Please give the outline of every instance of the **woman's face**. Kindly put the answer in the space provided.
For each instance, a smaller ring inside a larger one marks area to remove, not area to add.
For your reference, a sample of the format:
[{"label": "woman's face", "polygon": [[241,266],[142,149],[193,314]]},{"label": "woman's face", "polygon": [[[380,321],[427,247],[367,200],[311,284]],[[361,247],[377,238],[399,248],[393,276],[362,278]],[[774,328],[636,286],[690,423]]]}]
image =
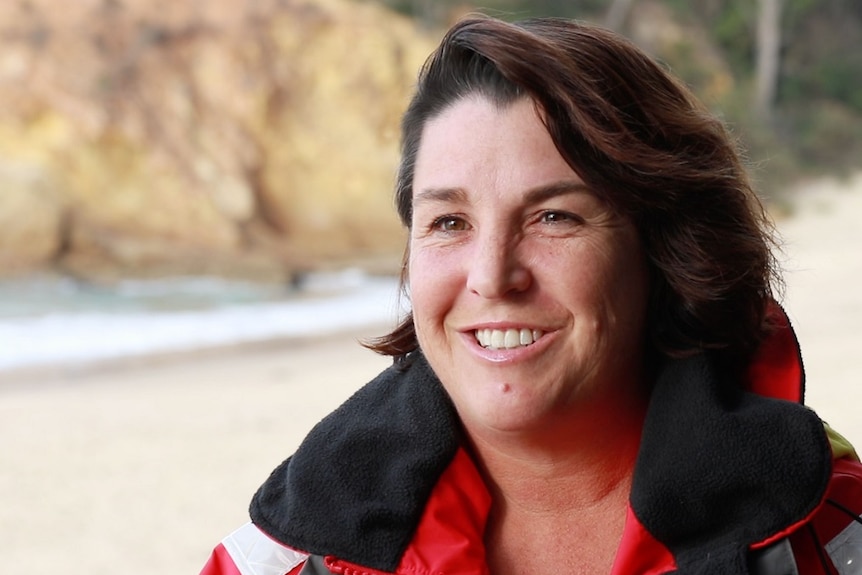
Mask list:
[{"label": "woman's face", "polygon": [[635,227],[615,214],[586,187],[561,157],[530,100],[524,99],[502,109],[476,95],[455,103],[425,126],[415,168],[409,268],[410,288],[416,330],[421,349],[448,392],[468,429],[478,426],[503,431],[526,430],[547,424],[551,419],[589,413],[592,406],[607,405],[637,393],[642,380],[648,271]]}]

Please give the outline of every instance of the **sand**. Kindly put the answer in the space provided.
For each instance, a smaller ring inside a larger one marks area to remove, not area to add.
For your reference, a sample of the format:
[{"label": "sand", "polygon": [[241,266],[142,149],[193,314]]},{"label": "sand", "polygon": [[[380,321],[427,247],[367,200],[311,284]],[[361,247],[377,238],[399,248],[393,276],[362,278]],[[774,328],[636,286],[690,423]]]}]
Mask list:
[{"label": "sand", "polygon": [[[93,370],[58,372],[6,380],[0,386],[0,572],[39,575],[62,573],[164,575],[198,573],[218,540],[247,520],[248,501],[256,488],[275,466],[294,450],[308,429],[388,364],[387,360],[359,347],[353,334],[339,336],[200,354],[187,358],[169,358]],[[383,333],[380,329],[361,336]]]},{"label": "sand", "polygon": [[859,360],[862,352],[862,230],[862,172],[853,178],[838,183],[826,181],[812,183],[805,187],[805,195],[798,198],[793,216],[777,221],[784,243],[784,261],[786,292],[784,303],[802,345],[802,355],[806,370],[806,403],[817,411],[823,419],[862,448],[862,365]]},{"label": "sand", "polygon": [[[285,341],[172,357],[149,358],[90,369],[59,369],[0,376],[0,560],[3,572],[42,575],[61,573],[165,575],[197,573],[220,538],[247,520],[248,499],[267,474],[293,450],[311,426],[389,362],[356,345],[356,338],[382,333],[380,326],[366,331],[313,339]],[[862,418],[857,416],[862,397],[856,353],[862,349],[862,301],[857,295],[862,284],[862,241],[858,232],[862,218],[862,176],[841,185],[820,183],[813,193],[799,200],[794,214],[778,222],[786,243],[787,293],[785,304],[803,342],[808,378],[808,403],[858,445],[862,445]]]}]

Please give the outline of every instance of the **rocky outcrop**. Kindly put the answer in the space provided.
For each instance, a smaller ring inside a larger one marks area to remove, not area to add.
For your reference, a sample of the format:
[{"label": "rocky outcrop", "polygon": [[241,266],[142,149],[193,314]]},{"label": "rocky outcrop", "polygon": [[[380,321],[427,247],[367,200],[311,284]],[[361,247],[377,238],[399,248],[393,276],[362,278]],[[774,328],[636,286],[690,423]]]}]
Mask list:
[{"label": "rocky outcrop", "polygon": [[398,123],[419,67],[434,43],[409,21],[371,3],[342,0],[217,0],[155,3],[148,0],[77,0],[57,10],[53,0],[10,0],[0,5],[0,265],[7,274],[50,265],[92,279],[163,273],[219,273],[282,280],[294,270],[331,262],[398,258],[404,238],[392,206],[392,187],[398,155]]},{"label": "rocky outcrop", "polygon": [[64,207],[53,182],[48,181],[47,172],[23,163],[17,164],[0,163],[0,182],[2,186],[0,193],[0,260],[0,269],[13,273],[31,268],[50,265],[55,255],[63,249],[63,233]]}]

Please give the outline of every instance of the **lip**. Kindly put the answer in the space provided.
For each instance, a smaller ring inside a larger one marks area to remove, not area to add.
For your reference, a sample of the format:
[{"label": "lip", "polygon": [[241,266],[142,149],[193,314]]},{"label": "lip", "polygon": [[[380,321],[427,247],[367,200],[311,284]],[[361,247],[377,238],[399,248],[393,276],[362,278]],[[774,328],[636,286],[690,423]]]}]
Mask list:
[{"label": "lip", "polygon": [[[534,326],[527,323],[504,322],[506,323],[485,323],[458,330],[459,334],[465,342],[465,346],[471,354],[482,360],[497,364],[527,361],[544,352],[556,337],[557,330],[553,328]],[[543,331],[543,335],[539,340],[528,346],[506,349],[490,349],[482,347],[475,338],[475,331],[479,329],[487,329],[502,330],[523,328]]]}]

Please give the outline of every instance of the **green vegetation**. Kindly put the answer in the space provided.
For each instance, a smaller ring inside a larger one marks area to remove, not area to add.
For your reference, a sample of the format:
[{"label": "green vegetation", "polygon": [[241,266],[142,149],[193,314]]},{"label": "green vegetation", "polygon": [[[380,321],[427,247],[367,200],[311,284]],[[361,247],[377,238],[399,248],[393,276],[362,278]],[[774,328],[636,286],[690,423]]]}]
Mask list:
[{"label": "green vegetation", "polygon": [[[666,13],[687,33],[679,42],[656,49],[656,55],[695,89],[726,121],[746,149],[759,187],[772,197],[780,196],[782,189],[803,177],[827,174],[841,174],[862,168],[862,4],[859,0],[782,0],[780,58],[776,94],[767,117],[753,106],[757,56],[758,0],[634,0],[630,21],[647,4],[664,4]],[[510,20],[539,15],[565,16],[602,22],[614,0],[487,0],[477,4],[479,11]],[[387,5],[418,18],[429,28],[441,27],[464,10],[465,2],[457,0],[382,0]],[[714,59],[704,57],[704,43],[729,72],[730,90],[715,90],[717,73]],[[623,34],[631,30],[622,25]]]},{"label": "green vegetation", "polygon": [[[763,188],[775,196],[788,184],[806,175],[841,174],[862,168],[862,25],[862,4],[856,0],[783,0],[781,56],[777,93],[772,116],[768,120],[758,117],[750,105],[756,54],[757,2],[749,0],[673,0],[676,16],[701,25],[722,53],[734,76],[738,88],[715,104],[742,139],[754,164],[758,166],[756,174]],[[683,77],[697,86],[697,78],[682,72]]]}]

